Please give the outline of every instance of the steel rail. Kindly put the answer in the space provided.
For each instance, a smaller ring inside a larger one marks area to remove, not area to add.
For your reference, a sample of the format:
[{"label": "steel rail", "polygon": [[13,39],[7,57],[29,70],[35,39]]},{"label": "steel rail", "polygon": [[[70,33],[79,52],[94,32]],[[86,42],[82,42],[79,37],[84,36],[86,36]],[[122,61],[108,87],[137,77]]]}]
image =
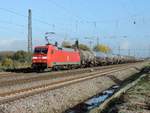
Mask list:
[{"label": "steel rail", "polygon": [[[0,76],[0,80],[4,78],[18,77],[18,76],[20,77],[25,76],[23,77],[32,76],[30,77],[39,76],[43,75],[41,76],[54,75],[60,75],[61,76],[63,74],[68,74],[68,73],[72,74],[73,73],[74,74],[79,73],[83,73],[91,70],[92,69],[96,70],[101,69],[103,69],[116,66],[127,65],[125,64],[118,64],[114,65],[109,65],[105,66],[93,67],[83,68],[79,69],[67,70],[54,71],[50,72],[36,73],[35,72],[33,73],[34,72],[28,73],[13,73],[15,72],[1,73]],[[131,64],[133,63],[129,63],[127,64]]]},{"label": "steel rail", "polygon": [[62,80],[52,83],[46,84],[39,86],[29,88],[25,89],[17,90],[13,92],[5,93],[1,93],[0,96],[0,104],[2,104],[13,101],[17,100],[21,98],[23,98],[37,94],[50,90],[52,90],[58,88],[59,88],[73,84],[84,81],[95,78],[107,75],[108,74],[113,73],[124,70],[131,68],[133,65],[129,66],[125,66],[114,68],[113,69],[109,71],[108,70],[105,72],[99,73],[92,75],[94,74],[90,74],[87,76],[80,76],[64,80]]},{"label": "steel rail", "polygon": [[33,77],[29,76],[25,77],[26,78],[16,79],[8,80],[0,81],[0,87],[3,87],[11,85],[12,87],[12,85],[21,84],[33,82],[37,81],[46,80],[58,77],[74,76],[75,76],[79,74],[85,74],[91,72],[92,68],[95,72],[96,70],[96,72],[93,73],[96,74],[97,71],[98,74],[98,72],[103,70],[106,69],[110,69],[123,66],[129,65],[131,64],[123,64],[121,65],[108,66],[101,68],[100,66],[99,68],[97,67],[93,69],[92,67],[90,70],[85,70],[84,72],[80,73],[80,71],[78,72],[68,73],[64,72],[66,73],[61,73],[51,76],[53,75],[49,74],[44,76],[41,75],[37,76],[31,76]]}]

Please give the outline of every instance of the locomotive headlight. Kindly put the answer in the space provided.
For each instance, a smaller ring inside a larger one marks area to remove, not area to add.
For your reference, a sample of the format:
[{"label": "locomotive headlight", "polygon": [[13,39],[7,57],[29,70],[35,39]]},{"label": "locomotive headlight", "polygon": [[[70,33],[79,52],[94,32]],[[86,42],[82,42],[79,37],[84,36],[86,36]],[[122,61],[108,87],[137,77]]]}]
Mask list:
[{"label": "locomotive headlight", "polygon": [[45,56],[43,56],[42,59],[47,59],[47,57]]},{"label": "locomotive headlight", "polygon": [[38,57],[34,57],[36,56],[32,57],[32,59],[38,59]]}]

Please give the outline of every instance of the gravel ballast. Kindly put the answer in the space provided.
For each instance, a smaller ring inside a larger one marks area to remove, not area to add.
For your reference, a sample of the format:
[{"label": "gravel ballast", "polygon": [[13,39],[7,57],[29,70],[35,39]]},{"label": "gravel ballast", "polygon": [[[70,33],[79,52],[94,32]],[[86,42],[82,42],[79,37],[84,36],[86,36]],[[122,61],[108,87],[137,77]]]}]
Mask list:
[{"label": "gravel ballast", "polygon": [[110,75],[108,75],[96,78],[90,80],[84,81],[80,83],[72,84],[72,85],[49,91],[44,92],[33,96],[27,97],[23,99],[17,100],[6,104],[0,105],[0,113],[60,113],[71,107],[72,107],[81,102],[98,93],[110,87],[111,86],[116,84],[124,80],[130,76],[134,74],[139,72],[139,68],[140,70],[143,66],[143,62],[142,64],[139,64],[134,67],[127,70],[124,70],[119,72],[113,73]]}]

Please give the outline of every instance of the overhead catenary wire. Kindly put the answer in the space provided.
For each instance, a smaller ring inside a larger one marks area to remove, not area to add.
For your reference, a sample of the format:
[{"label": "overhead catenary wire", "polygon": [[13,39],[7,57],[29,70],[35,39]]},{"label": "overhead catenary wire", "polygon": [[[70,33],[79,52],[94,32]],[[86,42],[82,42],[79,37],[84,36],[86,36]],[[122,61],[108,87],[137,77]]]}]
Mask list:
[{"label": "overhead catenary wire", "polygon": [[[0,6],[0,10],[6,12],[10,13],[11,14],[15,15],[28,19],[28,16],[25,15],[13,10],[5,8],[1,8]],[[47,22],[41,19],[33,17],[33,22],[37,22],[48,26],[51,26],[53,30],[56,28],[56,24]],[[27,26],[23,26],[21,27],[25,27]],[[8,24],[10,23],[9,21]],[[6,21],[5,23],[7,23]],[[17,24],[16,26],[18,26]],[[60,26],[60,23],[59,24]],[[14,23],[14,25],[15,25],[15,24]],[[20,26],[21,26],[21,25],[20,24]]]},{"label": "overhead catenary wire", "polygon": [[[0,10],[13,14],[27,19],[29,17],[25,15],[17,12],[17,11],[12,10],[4,8],[0,8]],[[50,26],[51,24],[51,26],[54,25],[47,22],[37,18],[33,18],[33,20],[46,25]]]},{"label": "overhead catenary wire", "polygon": [[[7,31],[8,31],[8,29],[17,33],[20,34],[26,33],[23,31],[18,30],[8,27],[6,27],[0,26],[0,30]],[[16,31],[17,31],[18,32],[16,32]]]},{"label": "overhead catenary wire", "polygon": [[[121,20],[122,21],[124,20],[127,21],[129,21],[125,19],[127,18],[121,19],[122,20],[119,19],[117,20],[117,19],[115,20],[116,19],[112,20],[114,19],[110,20],[112,19],[108,20],[98,20],[94,21],[96,20],[86,21],[88,20],[83,21],[83,19],[77,15],[73,13],[71,13],[71,11],[58,2],[55,1],[57,0],[47,0],[51,3],[52,3],[56,6],[61,9],[67,14],[74,18],[75,20],[76,27],[75,29],[77,33],[79,31],[79,27],[80,23],[85,22],[87,24],[91,22],[93,27],[96,29],[98,28],[97,26],[99,25],[97,24],[104,23],[112,22],[110,23],[115,22],[116,24],[116,29],[119,24]],[[5,8],[0,8],[0,10],[16,15],[24,18],[27,18],[27,16],[23,14],[17,12],[17,11]],[[37,22],[41,23],[45,25],[52,26],[52,29],[55,29],[56,25],[54,24],[52,24],[43,20],[40,18],[34,18],[33,16],[33,20]],[[21,28],[26,28],[26,26],[13,23],[9,22],[4,22],[10,24],[11,24],[15,26],[17,26]],[[127,6],[125,9],[128,11]],[[126,19],[130,19],[130,17],[129,17]],[[116,20],[118,21],[116,23]],[[132,16],[131,14],[130,16]],[[137,16],[136,17],[137,19]]]},{"label": "overhead catenary wire", "polygon": [[[64,7],[59,4],[53,0],[47,0],[50,1],[54,4],[61,9],[62,9],[71,16],[75,17],[76,19],[75,18],[75,23],[76,23],[78,19],[78,26],[80,22],[80,25],[82,23],[86,23],[86,24],[90,23],[94,23],[95,22],[98,27],[98,24],[101,23],[115,22],[117,27],[118,23],[119,25],[120,19],[116,19],[115,21],[115,19],[111,20],[96,20],[92,21],[84,20],[83,19],[81,20],[82,19],[78,16],[71,13],[69,12],[71,11],[69,11]],[[19,13],[16,11],[5,8],[1,8],[0,6],[0,10],[13,14],[24,18],[28,18],[26,15]],[[45,21],[44,20],[33,17],[33,20],[40,23],[50,26],[54,26],[55,25],[56,28],[56,24],[53,24]]]},{"label": "overhead catenary wire", "polygon": [[0,20],[0,23],[4,23],[10,25],[15,25],[17,27],[21,28],[25,28],[26,26],[25,25],[17,24],[13,22],[6,21],[2,20]]},{"label": "overhead catenary wire", "polygon": [[83,19],[79,16],[70,12],[69,10],[57,2],[53,0],[46,0],[49,1],[51,3],[52,3],[57,7],[60,9],[61,9],[67,14],[77,19],[74,20],[76,21],[83,21],[85,19]]}]

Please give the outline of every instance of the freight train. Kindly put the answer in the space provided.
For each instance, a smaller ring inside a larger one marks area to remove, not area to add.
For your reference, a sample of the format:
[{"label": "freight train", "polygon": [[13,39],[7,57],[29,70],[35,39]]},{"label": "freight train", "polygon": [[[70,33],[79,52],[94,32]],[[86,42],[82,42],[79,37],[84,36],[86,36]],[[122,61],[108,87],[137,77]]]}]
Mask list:
[{"label": "freight train", "polygon": [[61,48],[56,45],[58,44],[52,45],[54,44],[47,44],[44,46],[36,46],[34,50],[34,53],[32,59],[32,68],[35,70],[43,70],[47,68],[50,68],[54,70],[65,69],[79,68],[84,67],[88,67],[105,65],[118,64],[122,63],[135,62],[138,60],[133,57],[129,56],[122,56],[118,55],[106,54],[100,52],[86,51],[79,49],[78,45],[78,41],[76,41],[74,49],[65,48]]}]

